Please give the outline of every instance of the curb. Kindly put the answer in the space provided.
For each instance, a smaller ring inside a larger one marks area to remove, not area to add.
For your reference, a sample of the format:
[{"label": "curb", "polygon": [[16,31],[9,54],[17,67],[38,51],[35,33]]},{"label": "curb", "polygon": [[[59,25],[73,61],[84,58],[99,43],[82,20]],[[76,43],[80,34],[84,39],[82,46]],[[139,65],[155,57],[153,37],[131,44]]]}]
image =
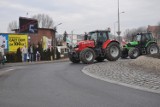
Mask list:
[{"label": "curb", "polygon": [[124,86],[135,89],[143,91],[150,92],[158,94],[160,94],[160,91],[158,91],[150,89],[147,88],[134,85],[132,85],[124,83],[117,81],[111,80],[106,78],[102,78],[98,76],[94,75],[90,73],[86,70],[82,69],[81,71],[85,74],[96,79],[105,81],[111,83],[119,85]]},{"label": "curb", "polygon": [[46,61],[32,62],[27,62],[13,63],[7,63],[2,67],[0,67],[0,69],[8,67],[18,66],[22,66],[33,65],[39,64],[52,63],[66,62],[70,61],[69,60],[67,57],[67,59],[63,59],[50,61]]}]

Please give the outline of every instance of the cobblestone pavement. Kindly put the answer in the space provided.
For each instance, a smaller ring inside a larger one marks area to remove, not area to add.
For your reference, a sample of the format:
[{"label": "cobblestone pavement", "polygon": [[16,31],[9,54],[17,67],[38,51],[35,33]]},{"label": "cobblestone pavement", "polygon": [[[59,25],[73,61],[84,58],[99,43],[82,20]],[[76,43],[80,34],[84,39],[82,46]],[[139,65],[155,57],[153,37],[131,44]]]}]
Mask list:
[{"label": "cobblestone pavement", "polygon": [[[138,89],[149,91],[157,93],[160,93],[160,69],[159,68],[155,66],[153,62],[157,62],[152,58],[142,57],[134,60],[128,59],[123,60],[121,59],[117,61],[113,62],[105,61],[107,62],[98,63],[94,64],[84,67],[82,71],[87,74],[93,77],[110,82],[119,84],[127,86]],[[145,67],[149,65],[147,64],[150,64],[149,67]],[[160,64],[160,60],[158,59],[159,62]],[[137,63],[138,62],[140,63]]]}]

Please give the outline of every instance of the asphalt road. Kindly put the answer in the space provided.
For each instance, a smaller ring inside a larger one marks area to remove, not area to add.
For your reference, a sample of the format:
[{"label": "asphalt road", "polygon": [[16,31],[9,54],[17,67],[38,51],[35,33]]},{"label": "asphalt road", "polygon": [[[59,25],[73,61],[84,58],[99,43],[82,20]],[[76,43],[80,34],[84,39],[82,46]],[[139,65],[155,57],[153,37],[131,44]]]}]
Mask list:
[{"label": "asphalt road", "polygon": [[81,72],[81,69],[87,65],[81,64],[73,64],[69,62],[62,62],[60,63],[40,64],[36,65],[32,65],[16,67],[12,68],[12,70],[0,76],[0,107],[160,107],[160,94],[156,94],[142,91],[122,86],[113,84],[93,78],[86,75]]}]

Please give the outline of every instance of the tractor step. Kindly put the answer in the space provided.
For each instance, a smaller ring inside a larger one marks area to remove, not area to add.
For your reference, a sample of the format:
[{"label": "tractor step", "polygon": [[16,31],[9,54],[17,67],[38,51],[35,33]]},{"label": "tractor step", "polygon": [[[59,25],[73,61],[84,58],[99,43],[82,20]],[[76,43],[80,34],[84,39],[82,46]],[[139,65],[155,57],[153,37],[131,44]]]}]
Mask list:
[{"label": "tractor step", "polygon": [[142,53],[143,54],[147,54],[145,47],[144,49],[143,47],[141,51]]}]

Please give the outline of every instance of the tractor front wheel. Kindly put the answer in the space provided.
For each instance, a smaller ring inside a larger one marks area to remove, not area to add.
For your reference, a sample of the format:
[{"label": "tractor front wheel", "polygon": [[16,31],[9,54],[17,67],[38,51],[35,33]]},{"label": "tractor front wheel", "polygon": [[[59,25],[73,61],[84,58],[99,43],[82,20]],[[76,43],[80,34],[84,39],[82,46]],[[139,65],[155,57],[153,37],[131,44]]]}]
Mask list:
[{"label": "tractor front wheel", "polygon": [[84,50],[80,52],[80,59],[83,63],[88,64],[93,63],[95,59],[95,53],[93,49],[88,48],[84,49]]},{"label": "tractor front wheel", "polygon": [[81,60],[74,57],[71,55],[69,55],[69,60],[74,63],[79,63],[80,61]]},{"label": "tractor front wheel", "polygon": [[110,61],[114,61],[118,60],[121,54],[120,47],[118,43],[114,42],[113,42],[109,44],[106,49],[106,59]]},{"label": "tractor front wheel", "polygon": [[159,48],[157,44],[152,44],[147,47],[147,52],[148,54],[152,54],[159,53]]},{"label": "tractor front wheel", "polygon": [[136,59],[140,54],[139,49],[137,48],[131,48],[128,53],[129,57],[132,59]]},{"label": "tractor front wheel", "polygon": [[122,51],[121,58],[124,59],[128,57],[128,49],[127,48],[123,48]]}]

